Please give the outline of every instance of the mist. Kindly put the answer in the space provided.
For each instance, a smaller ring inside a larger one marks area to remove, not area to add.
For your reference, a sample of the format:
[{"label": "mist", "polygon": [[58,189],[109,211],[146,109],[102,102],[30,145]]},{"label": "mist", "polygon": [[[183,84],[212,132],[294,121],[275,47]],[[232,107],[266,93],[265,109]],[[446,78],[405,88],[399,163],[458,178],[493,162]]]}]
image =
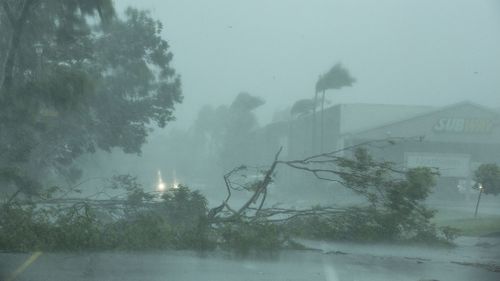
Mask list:
[{"label": "mist", "polygon": [[0,7],[0,187],[0,280],[10,280],[221,280],[498,280],[500,269],[500,67],[500,3],[496,1],[352,1],[342,0],[216,1],[130,0],[83,2],[75,0],[4,1]]},{"label": "mist", "polygon": [[334,103],[369,103],[388,104],[443,105],[469,100],[496,108],[500,107],[496,93],[499,87],[500,59],[494,53],[500,46],[500,37],[497,31],[500,25],[498,13],[500,7],[497,1],[482,1],[478,4],[467,1],[420,1],[416,3],[402,3],[398,1],[367,1],[360,3],[349,1],[284,1],[222,1],[214,2],[182,1],[117,1],[118,9],[133,4],[147,9],[165,25],[164,32],[175,55],[174,64],[183,75],[185,100],[177,112],[177,122],[171,126],[187,127],[195,117],[195,112],[205,104],[214,106],[230,101],[239,91],[246,91],[266,99],[266,106],[259,110],[259,122],[269,123],[275,111],[287,108],[292,101],[312,96],[317,77],[337,61],[345,62],[358,79],[357,86],[333,95]]}]

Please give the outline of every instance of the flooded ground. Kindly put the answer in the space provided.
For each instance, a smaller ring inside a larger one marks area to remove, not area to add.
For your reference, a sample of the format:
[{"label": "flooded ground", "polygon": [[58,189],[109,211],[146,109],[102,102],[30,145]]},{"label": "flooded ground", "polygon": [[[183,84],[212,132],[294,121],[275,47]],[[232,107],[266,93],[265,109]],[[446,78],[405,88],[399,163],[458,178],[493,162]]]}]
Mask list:
[{"label": "flooded ground", "polygon": [[[451,248],[379,244],[341,243],[303,240],[298,241],[313,250],[295,251],[284,251],[270,255],[243,257],[219,251],[202,254],[189,251],[148,252],[136,253],[103,252],[95,253],[44,253],[15,279],[21,281],[55,281],[78,280],[110,281],[147,280],[178,280],[182,281],[207,280],[227,281],[232,280],[265,281],[296,281],[300,280],[309,281],[321,280],[330,281],[384,281],[388,280],[403,281],[437,280],[462,281],[500,281],[500,236],[496,232],[488,237],[464,236],[456,238],[457,246]],[[9,280],[8,276],[14,272],[30,258],[31,254],[0,253],[0,280]],[[461,218],[474,218],[470,206],[458,206],[440,204],[437,220],[452,221]],[[498,208],[491,204],[483,204],[480,216],[498,216]]]},{"label": "flooded ground", "polygon": [[[499,264],[500,258],[500,238],[472,238],[458,238],[458,246],[452,249],[406,246],[384,245],[372,245],[302,241],[308,246],[318,250],[300,251],[285,251],[272,255],[245,257],[245,258],[222,252],[212,252],[203,254],[187,251],[132,253],[87,253],[83,254],[61,253],[43,254],[15,280],[48,280],[52,281],[67,280],[118,280],[122,281],[133,280],[208,280],[227,281],[231,280],[280,281],[304,280],[353,281],[368,280],[372,281],[393,280],[402,281],[433,280],[468,281],[472,280],[493,281],[500,280]],[[31,254],[19,254],[1,253],[0,258],[4,278],[29,258]]]}]

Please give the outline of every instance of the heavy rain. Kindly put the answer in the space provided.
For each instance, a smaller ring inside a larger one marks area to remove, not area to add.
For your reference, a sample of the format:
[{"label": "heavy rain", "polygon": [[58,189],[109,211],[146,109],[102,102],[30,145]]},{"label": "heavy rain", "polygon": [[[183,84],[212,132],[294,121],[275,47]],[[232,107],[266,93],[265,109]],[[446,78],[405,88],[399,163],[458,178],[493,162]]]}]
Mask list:
[{"label": "heavy rain", "polygon": [[344,0],[206,1],[184,0],[0,0],[0,280],[210,280],[441,281],[500,280],[500,18],[500,2],[494,0],[352,1]]}]

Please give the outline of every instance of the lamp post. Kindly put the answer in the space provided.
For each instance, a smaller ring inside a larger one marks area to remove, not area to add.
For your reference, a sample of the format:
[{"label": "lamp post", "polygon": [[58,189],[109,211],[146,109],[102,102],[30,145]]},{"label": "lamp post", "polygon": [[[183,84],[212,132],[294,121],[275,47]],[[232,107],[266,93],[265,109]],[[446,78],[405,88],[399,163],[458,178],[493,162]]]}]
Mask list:
[{"label": "lamp post", "polygon": [[475,219],[477,217],[478,209],[481,197],[481,195],[483,191],[484,188],[483,187],[481,183],[480,182],[478,186],[479,192],[478,198],[477,202],[474,215]]}]

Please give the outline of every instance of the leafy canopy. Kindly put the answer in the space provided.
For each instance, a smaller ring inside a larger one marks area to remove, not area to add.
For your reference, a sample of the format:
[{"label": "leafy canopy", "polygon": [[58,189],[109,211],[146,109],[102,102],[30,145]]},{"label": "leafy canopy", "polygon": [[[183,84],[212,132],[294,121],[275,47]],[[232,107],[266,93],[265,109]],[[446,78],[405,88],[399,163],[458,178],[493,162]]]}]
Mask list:
[{"label": "leafy canopy", "polygon": [[[139,153],[150,131],[156,127],[164,127],[173,117],[174,105],[182,101],[180,78],[170,64],[173,57],[168,44],[161,36],[163,26],[147,13],[131,8],[127,9],[123,18],[115,17],[111,1],[46,0],[26,1],[6,1],[0,8],[0,22],[11,22],[0,26],[0,33],[8,35],[0,40],[0,60],[5,66],[0,72],[2,84],[0,95],[0,170],[11,171],[0,174],[11,175],[0,178],[9,185],[20,187],[16,178],[23,178],[41,182],[52,176],[62,176],[71,180],[78,178],[79,173],[72,163],[78,156],[101,149],[109,151],[113,148],[119,148],[128,153]],[[97,22],[91,15],[99,15],[102,20]],[[11,46],[17,37],[18,45],[15,49]],[[15,28],[22,23],[22,31]],[[16,16],[16,21],[9,20]]]},{"label": "leafy canopy", "polygon": [[326,73],[320,76],[316,84],[316,93],[325,91],[331,89],[339,89],[344,87],[348,87],[352,86],[352,84],[356,82],[356,79],[351,76],[349,72],[341,63],[337,63]]},{"label": "leafy canopy", "polygon": [[478,167],[474,174],[474,179],[477,183],[481,184],[483,188],[483,192],[486,194],[490,194],[497,195],[500,193],[500,167],[494,163],[488,164],[483,164]]}]

